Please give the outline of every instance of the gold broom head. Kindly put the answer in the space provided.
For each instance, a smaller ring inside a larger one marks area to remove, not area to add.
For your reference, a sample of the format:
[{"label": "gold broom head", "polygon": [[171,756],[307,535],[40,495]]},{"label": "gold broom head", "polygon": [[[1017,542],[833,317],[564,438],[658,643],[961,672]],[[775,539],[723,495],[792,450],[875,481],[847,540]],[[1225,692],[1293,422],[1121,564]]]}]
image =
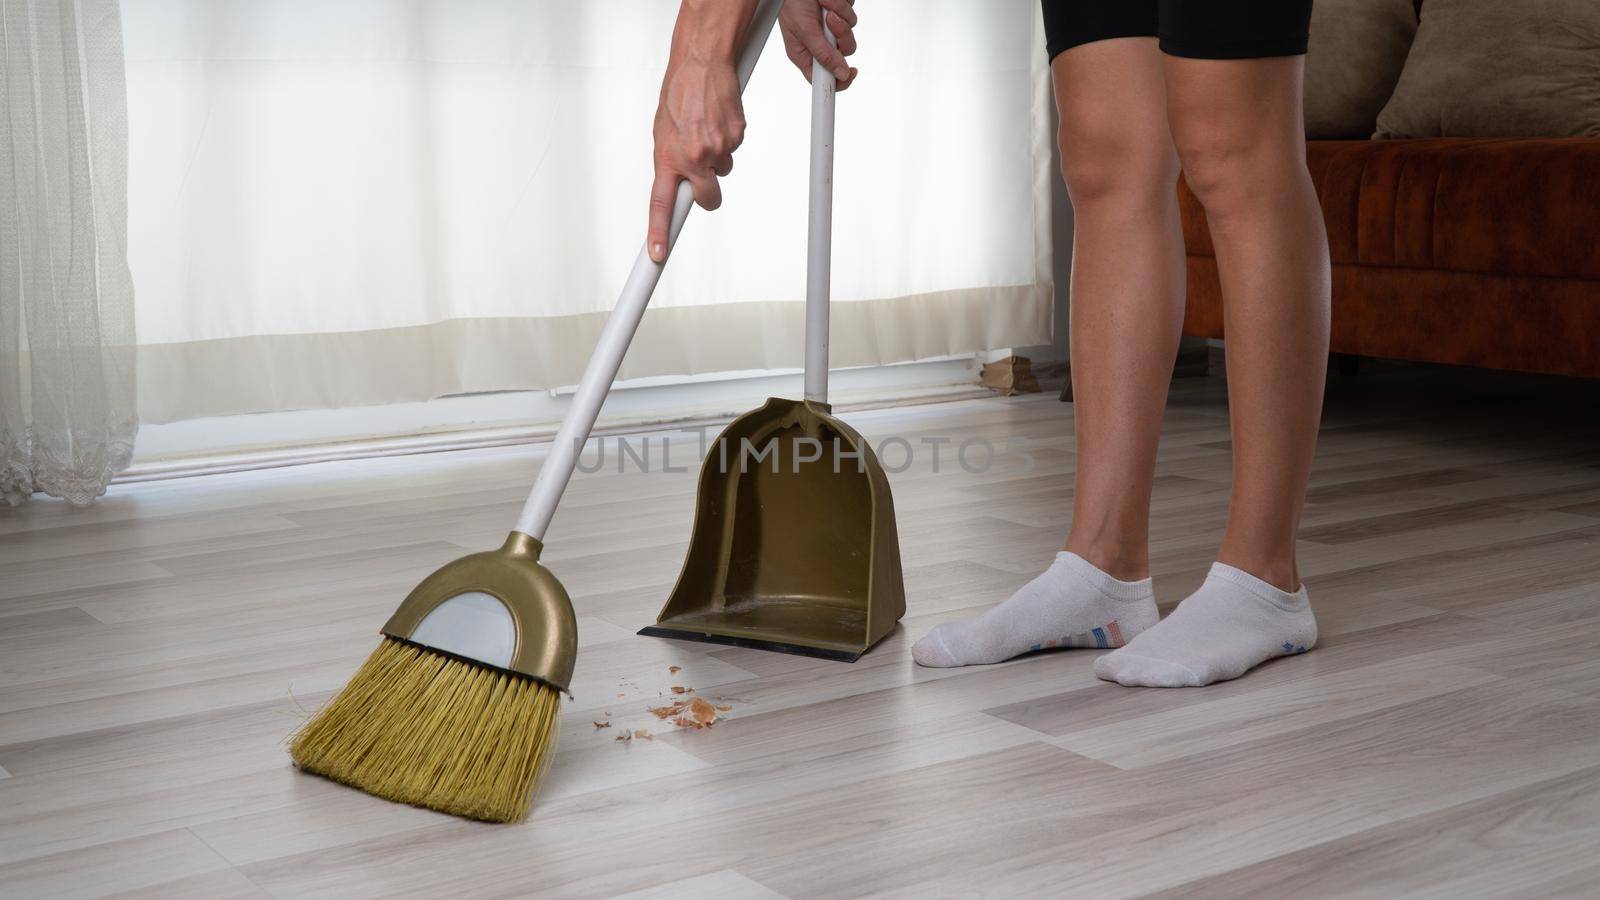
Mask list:
[{"label": "gold broom head", "polygon": [[[576,656],[576,622],[568,595],[552,574],[536,562],[542,545],[531,537],[514,532],[499,550],[464,557],[440,569],[415,588],[384,627],[384,639],[344,689],[294,735],[289,752],[299,767],[387,799],[481,820],[503,822],[524,818],[555,749],[561,693],[567,690]],[[499,600],[514,623],[515,640],[504,657],[488,663],[410,641],[431,612],[453,597],[484,594]]]}]

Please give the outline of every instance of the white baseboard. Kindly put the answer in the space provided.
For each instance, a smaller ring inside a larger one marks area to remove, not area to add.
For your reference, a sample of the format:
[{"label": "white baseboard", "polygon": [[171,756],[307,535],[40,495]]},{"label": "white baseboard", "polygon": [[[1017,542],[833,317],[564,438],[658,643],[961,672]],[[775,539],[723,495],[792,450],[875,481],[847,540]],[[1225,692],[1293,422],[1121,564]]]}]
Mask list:
[{"label": "white baseboard", "polygon": [[[550,391],[497,393],[443,398],[427,402],[340,409],[308,410],[212,418],[145,426],[139,434],[132,467],[117,478],[118,482],[153,480],[364,457],[409,454],[537,442],[551,439],[571,399],[570,387]],[[719,373],[688,378],[650,378],[618,383],[606,401],[596,432],[610,434],[726,419],[757,406],[768,396],[800,396],[802,383],[800,371]],[[981,366],[976,356],[965,356],[835,371],[830,374],[830,397],[835,408],[848,409],[980,396],[987,393],[976,385]]]}]

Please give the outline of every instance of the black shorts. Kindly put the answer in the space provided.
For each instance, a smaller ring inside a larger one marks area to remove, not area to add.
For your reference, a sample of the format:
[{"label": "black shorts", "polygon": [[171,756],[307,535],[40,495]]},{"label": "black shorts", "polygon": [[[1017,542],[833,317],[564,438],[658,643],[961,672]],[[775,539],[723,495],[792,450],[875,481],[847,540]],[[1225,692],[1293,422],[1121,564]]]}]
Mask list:
[{"label": "black shorts", "polygon": [[1111,38],[1148,36],[1159,38],[1159,50],[1173,56],[1213,59],[1238,59],[1304,55],[1306,51],[1312,0],[1042,0],[1049,58],[1078,45]]}]

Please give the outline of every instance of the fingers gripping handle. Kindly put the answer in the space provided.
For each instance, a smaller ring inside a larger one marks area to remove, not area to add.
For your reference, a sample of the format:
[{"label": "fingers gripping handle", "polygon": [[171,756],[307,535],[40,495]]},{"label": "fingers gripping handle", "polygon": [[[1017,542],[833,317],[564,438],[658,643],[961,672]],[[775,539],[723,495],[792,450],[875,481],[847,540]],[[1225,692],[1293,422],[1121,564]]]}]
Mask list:
[{"label": "fingers gripping handle", "polygon": [[[835,80],[833,74],[819,62],[813,60],[809,211],[808,224],[806,308],[805,400],[826,403],[828,394],[830,281],[831,277],[831,223],[835,108]],[[825,10],[823,29],[830,43],[837,43],[826,25]]]},{"label": "fingers gripping handle", "polygon": [[[651,260],[647,247],[642,247],[615,307],[605,325],[546,459],[514,530],[542,541],[558,502],[572,476],[579,453],[588,438],[665,265]],[[782,0],[760,0],[747,32],[737,68],[741,92],[747,84],[782,5]],[[669,256],[693,203],[692,186],[687,182],[678,183],[667,246]]]},{"label": "fingers gripping handle", "polygon": [[[749,27],[736,69],[741,95],[747,86],[783,4],[783,0],[760,0]],[[677,185],[667,244],[668,256],[675,244],[687,216],[693,205],[692,187],[688,181],[680,181]],[[641,257],[648,260],[648,247]]]}]

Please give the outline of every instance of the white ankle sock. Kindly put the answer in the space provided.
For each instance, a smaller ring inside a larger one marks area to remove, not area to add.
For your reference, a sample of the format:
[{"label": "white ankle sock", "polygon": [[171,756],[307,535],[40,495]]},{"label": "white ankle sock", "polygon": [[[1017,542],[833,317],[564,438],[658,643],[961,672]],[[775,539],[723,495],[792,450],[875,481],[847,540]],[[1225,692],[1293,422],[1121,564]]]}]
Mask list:
[{"label": "white ankle sock", "polygon": [[1062,551],[1051,566],[1002,603],[975,619],[938,625],[912,647],[913,659],[922,666],[947,667],[1000,662],[1026,652],[1057,647],[1117,648],[1159,620],[1149,578],[1134,583],[1117,580],[1075,554]]},{"label": "white ankle sock", "polygon": [[1203,586],[1183,601],[1168,617],[1119,650],[1096,659],[1094,671],[1099,678],[1130,686],[1167,687],[1198,686],[1236,678],[1268,659],[1305,652],[1317,642],[1317,627],[1305,587],[1292,594],[1281,590],[1241,570],[1218,562],[1213,566]]}]

